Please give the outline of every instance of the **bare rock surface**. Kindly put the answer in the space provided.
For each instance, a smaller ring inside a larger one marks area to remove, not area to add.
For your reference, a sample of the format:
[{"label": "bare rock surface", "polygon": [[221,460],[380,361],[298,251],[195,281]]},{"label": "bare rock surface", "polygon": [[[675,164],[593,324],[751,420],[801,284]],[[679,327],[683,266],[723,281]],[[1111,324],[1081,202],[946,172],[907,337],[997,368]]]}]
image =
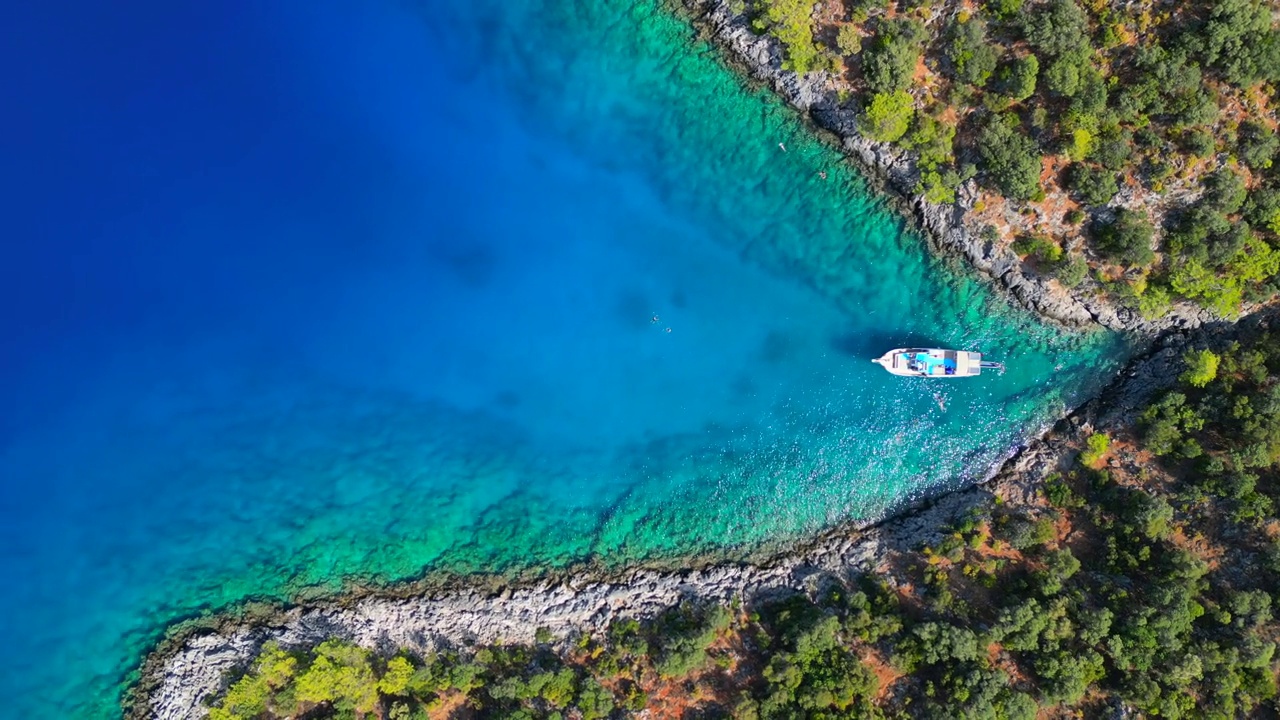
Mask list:
[{"label": "bare rock surface", "polygon": [[978,488],[945,496],[922,513],[868,530],[845,529],[796,552],[759,565],[722,564],[682,572],[639,569],[609,578],[549,581],[499,590],[475,587],[411,598],[369,596],[350,602],[296,607],[284,610],[260,624],[229,625],[216,632],[190,635],[149,663],[133,716],[171,720],[205,717],[205,699],[224,688],[228,672],[247,665],[266,641],[275,641],[285,648],[309,647],[335,636],[388,654],[404,647],[421,653],[459,645],[533,642],[540,627],[559,637],[600,633],[617,617],[650,617],[684,599],[726,602],[737,598],[752,602],[780,593],[811,592],[826,582],[873,569],[886,550],[908,548],[939,539],[940,529],[971,507],[990,498],[990,491]]}]

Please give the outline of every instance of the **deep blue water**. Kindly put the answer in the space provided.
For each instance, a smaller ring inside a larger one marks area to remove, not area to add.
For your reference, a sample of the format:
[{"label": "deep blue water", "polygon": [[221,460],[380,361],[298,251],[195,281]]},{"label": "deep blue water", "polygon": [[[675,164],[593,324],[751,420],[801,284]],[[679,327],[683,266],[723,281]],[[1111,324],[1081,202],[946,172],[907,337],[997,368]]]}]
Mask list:
[{"label": "deep blue water", "polygon": [[[684,25],[649,2],[334,1],[311,3],[28,4],[7,8],[0,41],[6,238],[0,260],[0,600],[0,698],[18,698],[12,717],[109,717],[140,653],[171,620],[245,599],[336,587],[345,577],[385,582],[436,567],[468,573],[556,565],[587,558],[618,563],[704,551],[732,552],[882,512],[904,497],[976,477],[1027,433],[1100,386],[1122,355],[1114,337],[1057,332],[1009,306],[974,279],[939,266],[850,170],[767,94],[745,88]],[[981,349],[1010,363],[1010,373],[946,384],[902,383],[866,361],[890,346],[928,341]]]}]

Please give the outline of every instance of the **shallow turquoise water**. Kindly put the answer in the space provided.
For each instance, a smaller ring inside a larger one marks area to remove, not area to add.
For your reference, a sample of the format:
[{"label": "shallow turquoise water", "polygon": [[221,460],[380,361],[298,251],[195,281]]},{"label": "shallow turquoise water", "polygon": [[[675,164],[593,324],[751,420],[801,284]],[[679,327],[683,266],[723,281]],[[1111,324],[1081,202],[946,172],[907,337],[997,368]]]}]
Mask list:
[{"label": "shallow turquoise water", "polygon": [[[428,568],[489,572],[593,560],[620,563],[709,551],[733,554],[851,519],[877,517],[905,498],[972,480],[1029,432],[1098,389],[1125,354],[1116,337],[1050,329],[995,297],[983,283],[939,266],[835,154],[808,136],[794,115],[766,93],[745,88],[681,22],[651,2],[438,2],[425,5],[339,2],[193,11],[159,5],[71,28],[33,9],[27,35],[83,32],[109,41],[58,36],[101,72],[107,91],[71,86],[65,123],[83,122],[83,173],[38,174],[49,152],[33,159],[18,225],[42,240],[5,259],[5,323],[13,328],[2,392],[0,570],[17,581],[0,599],[11,628],[0,652],[0,695],[19,699],[16,716],[107,717],[141,652],[171,620],[252,597],[281,597],[305,587],[410,577]],[[893,378],[866,360],[906,343],[976,348],[1009,364],[1006,375],[931,384]],[[101,107],[91,121],[71,113],[85,104]]]}]

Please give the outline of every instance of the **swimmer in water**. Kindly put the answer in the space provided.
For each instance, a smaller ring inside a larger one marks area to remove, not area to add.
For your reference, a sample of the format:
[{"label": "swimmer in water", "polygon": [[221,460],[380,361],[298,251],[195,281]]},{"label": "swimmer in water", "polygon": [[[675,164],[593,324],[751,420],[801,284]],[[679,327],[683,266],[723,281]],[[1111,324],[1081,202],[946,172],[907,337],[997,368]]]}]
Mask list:
[{"label": "swimmer in water", "polygon": [[818,174],[821,179],[826,180],[828,176],[826,172],[824,171],[819,171]]},{"label": "swimmer in water", "polygon": [[784,153],[786,150],[785,146],[781,141],[778,145]]},{"label": "swimmer in water", "polygon": [[665,330],[666,333],[670,333],[672,332],[672,328],[670,327],[665,328]]},{"label": "swimmer in water", "polygon": [[934,393],[933,397],[935,401],[938,405],[941,411],[946,412],[946,401],[944,397],[941,393]]},{"label": "swimmer in water", "polygon": [[651,324],[657,324],[660,320],[659,316],[655,314],[655,315],[652,316],[651,320]]}]

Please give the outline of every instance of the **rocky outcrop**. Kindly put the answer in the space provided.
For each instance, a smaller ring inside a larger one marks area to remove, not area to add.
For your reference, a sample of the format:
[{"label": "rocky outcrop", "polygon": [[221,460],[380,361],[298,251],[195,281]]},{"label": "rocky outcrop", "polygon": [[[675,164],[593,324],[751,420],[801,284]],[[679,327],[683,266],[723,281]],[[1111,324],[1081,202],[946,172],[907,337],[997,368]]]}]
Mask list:
[{"label": "rocky outcrop", "polygon": [[859,134],[856,108],[847,102],[842,103],[834,87],[834,79],[828,72],[812,72],[801,75],[782,69],[783,51],[776,39],[752,33],[745,15],[735,14],[726,0],[680,0],[700,31],[725,51],[728,60],[752,78],[767,85],[791,105],[806,115],[818,129],[831,134],[835,143],[861,167],[870,181],[889,196],[902,213],[913,220],[936,251],[945,256],[963,257],[969,265],[990,276],[1015,301],[1046,319],[1066,325],[1081,326],[1095,323],[1105,327],[1154,337],[1167,330],[1195,328],[1214,319],[1208,311],[1185,304],[1176,305],[1165,317],[1150,321],[1135,311],[1104,298],[1093,286],[1071,291],[1041,275],[1028,270],[1010,247],[985,240],[965,218],[974,208],[977,187],[972,179],[959,189],[957,202],[948,206],[928,202],[914,192],[920,175],[913,154],[887,143],[873,141]]},{"label": "rocky outcrop", "polygon": [[942,529],[969,509],[992,498],[990,488],[973,488],[944,496],[919,513],[869,529],[846,528],[828,534],[795,551],[757,564],[714,564],[682,571],[639,569],[587,579],[570,574],[522,586],[497,586],[494,580],[473,580],[475,585],[399,597],[396,590],[283,609],[251,621],[226,620],[214,626],[180,632],[147,660],[129,717],[168,720],[206,717],[206,699],[224,688],[228,672],[247,666],[265,642],[275,641],[285,648],[309,647],[334,636],[389,654],[402,647],[422,653],[442,648],[504,642],[532,643],[540,627],[560,638],[601,632],[618,617],[649,617],[687,598],[723,603],[738,598],[751,603],[780,593],[812,592],[825,583],[873,569],[888,553],[938,541]]}]

